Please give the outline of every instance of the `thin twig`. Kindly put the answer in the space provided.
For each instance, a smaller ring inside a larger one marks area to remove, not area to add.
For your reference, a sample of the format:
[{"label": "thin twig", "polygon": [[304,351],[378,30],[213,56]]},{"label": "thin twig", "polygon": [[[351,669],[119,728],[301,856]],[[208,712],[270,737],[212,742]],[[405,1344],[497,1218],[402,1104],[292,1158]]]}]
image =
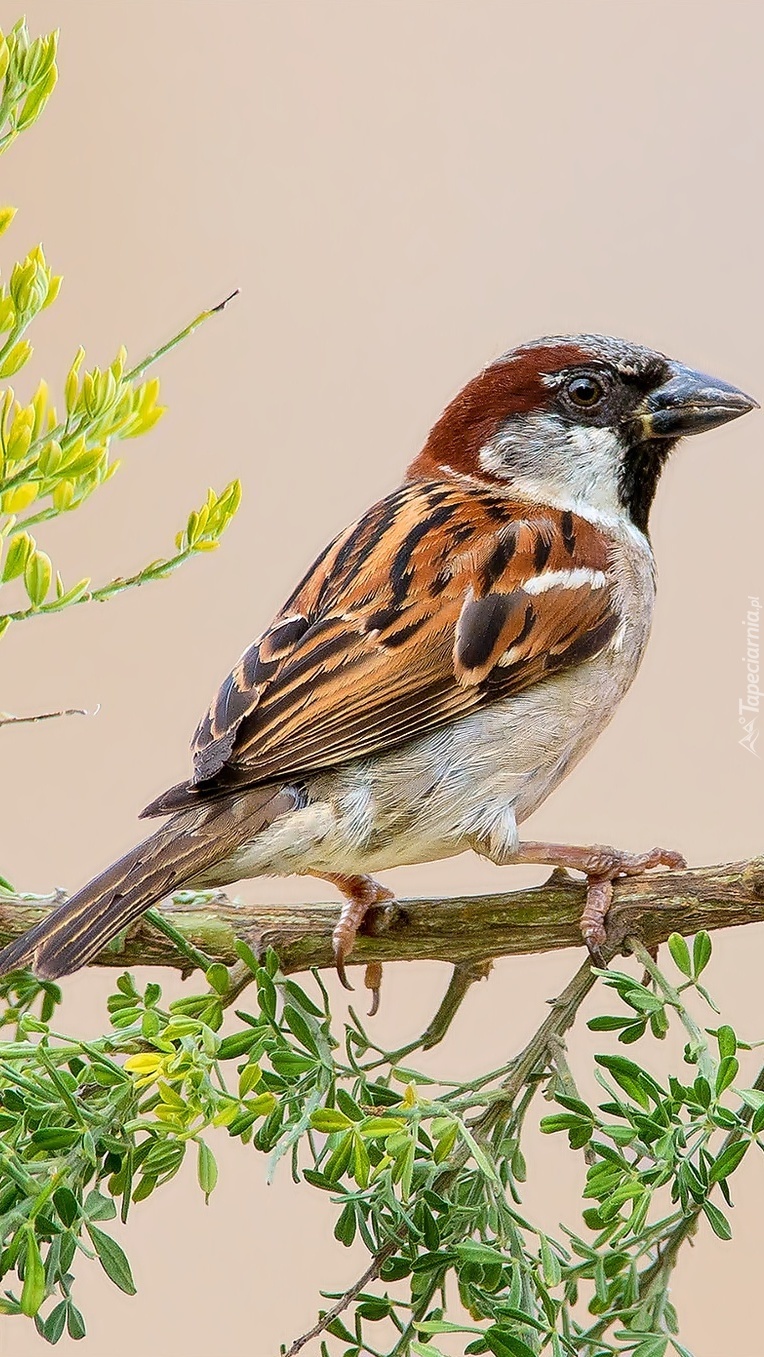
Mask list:
[{"label": "thin twig", "polygon": [[19,716],[4,712],[0,712],[0,726],[35,723],[57,718],[75,716],[96,716],[100,708],[100,704],[91,713],[85,709],[64,709],[34,714],[27,716]]},{"label": "thin twig", "polygon": [[370,1282],[376,1279],[385,1261],[394,1254],[401,1240],[395,1237],[384,1245],[374,1257],[370,1265],[362,1275],[337,1301],[331,1309],[321,1316],[314,1326],[295,1340],[283,1357],[295,1357],[309,1341],[323,1333],[332,1322],[337,1319]]},{"label": "thin twig", "polygon": [[445,994],[436,1012],[418,1043],[425,1050],[430,1049],[442,1041],[450,1027],[462,1002],[473,985],[488,976],[493,965],[493,959],[488,959],[469,962],[460,962],[455,965]]}]

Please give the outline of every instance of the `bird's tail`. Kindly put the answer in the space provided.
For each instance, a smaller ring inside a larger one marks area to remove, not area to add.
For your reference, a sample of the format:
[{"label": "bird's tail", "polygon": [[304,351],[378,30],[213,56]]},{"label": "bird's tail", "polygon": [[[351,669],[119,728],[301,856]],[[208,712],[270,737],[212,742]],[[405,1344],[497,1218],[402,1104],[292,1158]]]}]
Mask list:
[{"label": "bird's tail", "polygon": [[284,792],[271,787],[249,791],[241,797],[212,802],[177,814],[151,836],[119,859],[53,912],[0,952],[0,975],[29,964],[40,978],[54,979],[73,972],[91,960],[108,941],[153,904],[179,888],[192,883],[219,864],[222,870],[216,885],[237,878],[235,870],[227,877],[224,870],[225,860],[289,807]]}]

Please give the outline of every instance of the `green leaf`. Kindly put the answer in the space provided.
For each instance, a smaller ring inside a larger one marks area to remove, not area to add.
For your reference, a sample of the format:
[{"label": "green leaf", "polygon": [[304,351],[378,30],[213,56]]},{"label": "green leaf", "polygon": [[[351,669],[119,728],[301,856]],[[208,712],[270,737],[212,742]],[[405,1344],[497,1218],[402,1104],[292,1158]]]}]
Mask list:
[{"label": "green leaf", "polygon": [[693,944],[693,975],[695,979],[700,975],[707,965],[711,957],[712,951],[712,945],[708,932],[702,931],[695,936]]},{"label": "green leaf", "polygon": [[355,1138],[352,1132],[346,1132],[324,1164],[324,1176],[334,1184],[348,1168],[353,1157]]},{"label": "green leaf", "polygon": [[391,1313],[391,1302],[383,1298],[375,1298],[359,1303],[356,1308],[356,1315],[363,1319],[372,1322],[378,1322],[388,1317]]},{"label": "green leaf", "polygon": [[317,1062],[316,1057],[301,1054],[290,1049],[276,1050],[271,1055],[271,1064],[275,1072],[288,1080],[298,1078],[304,1073],[316,1067]]},{"label": "green leaf", "polygon": [[417,1323],[417,1331],[429,1335],[447,1333],[465,1333],[465,1325],[443,1320],[429,1320]]},{"label": "green leaf", "polygon": [[218,1059],[225,1060],[239,1057],[248,1053],[259,1040],[259,1034],[251,1028],[247,1028],[224,1037],[218,1050]]},{"label": "green leaf", "polygon": [[709,1183],[718,1182],[728,1177],[738,1166],[747,1152],[750,1141],[742,1140],[729,1145],[718,1157],[711,1166],[709,1173]]},{"label": "green leaf", "polygon": [[728,1025],[721,1025],[716,1033],[716,1037],[721,1058],[734,1057],[737,1049],[737,1040],[736,1035],[732,1027]]},{"label": "green leaf", "polygon": [[372,1117],[365,1121],[360,1128],[361,1134],[367,1138],[385,1138],[390,1135],[405,1129],[407,1124],[404,1119],[392,1117]]},{"label": "green leaf", "polygon": [[655,1102],[660,1101],[662,1091],[653,1078],[633,1062],[621,1056],[595,1055],[596,1063],[608,1071],[623,1090],[645,1110],[649,1110],[649,1098],[652,1097]]},{"label": "green leaf", "polygon": [[119,1244],[111,1237],[88,1222],[88,1233],[103,1269],[115,1285],[126,1294],[133,1295],[137,1292],[127,1257]]},{"label": "green leaf", "polygon": [[607,1015],[603,1015],[589,1020],[586,1026],[593,1031],[615,1031],[619,1030],[631,1022],[631,1018],[623,1016]]},{"label": "green leaf", "polygon": [[317,1057],[319,1052],[314,1034],[302,1013],[291,1005],[286,1004],[283,1011],[283,1017],[286,1024],[301,1045]]},{"label": "green leaf", "polygon": [[29,1317],[35,1316],[45,1298],[46,1290],[45,1273],[38,1243],[34,1233],[31,1227],[25,1227],[27,1232],[26,1243],[26,1251],[24,1265],[24,1279],[20,1302],[21,1312]]},{"label": "green leaf", "polygon": [[67,1186],[61,1186],[56,1191],[53,1198],[56,1209],[61,1220],[66,1227],[71,1226],[78,1217],[78,1203],[74,1194]]},{"label": "green leaf", "polygon": [[370,1172],[370,1161],[366,1147],[360,1135],[356,1134],[354,1138],[353,1155],[353,1176],[360,1187],[365,1189],[368,1185]]},{"label": "green leaf", "polygon": [[206,979],[211,988],[221,995],[225,995],[229,987],[229,975],[226,966],[219,962],[215,962],[208,969],[206,973]]},{"label": "green leaf", "polygon": [[460,1242],[454,1246],[453,1251],[456,1257],[466,1262],[474,1262],[482,1264],[489,1264],[499,1263],[503,1266],[507,1261],[505,1255],[497,1248],[477,1240],[468,1239]]},{"label": "green leaf", "polygon": [[693,973],[693,967],[688,946],[684,937],[676,932],[671,934],[668,940],[668,946],[672,959],[679,970],[687,977],[691,977]]},{"label": "green leaf", "polygon": [[345,1114],[335,1109],[318,1108],[311,1115],[311,1125],[313,1129],[323,1133],[328,1134],[349,1129],[353,1124]]},{"label": "green leaf", "polygon": [[83,1207],[84,1214],[87,1219],[101,1221],[113,1219],[116,1214],[116,1207],[112,1199],[93,1189],[86,1198]]},{"label": "green leaf", "polygon": [[263,1013],[271,1020],[275,1019],[277,1007],[277,992],[272,979],[262,967],[256,976],[260,1006]]},{"label": "green leaf", "polygon": [[548,1240],[543,1234],[540,1238],[540,1253],[543,1278],[547,1286],[552,1287],[559,1285],[562,1275],[560,1262],[556,1255],[551,1248]]},{"label": "green leaf", "polygon": [[66,1324],[67,1304],[65,1300],[58,1303],[44,1321],[42,1327],[42,1335],[50,1344],[56,1344],[62,1336]]},{"label": "green leaf", "polygon": [[300,1011],[319,1019],[324,1019],[324,1014],[310,998],[300,986],[290,979],[285,979],[282,984],[282,988],[285,995],[290,997]]},{"label": "green leaf", "polygon": [[632,1022],[625,1026],[619,1035],[619,1041],[623,1044],[632,1044],[639,1040],[644,1036],[646,1029],[646,1020],[643,1019],[637,1022]]},{"label": "green leaf", "polygon": [[353,1202],[347,1202],[339,1216],[334,1231],[335,1238],[347,1247],[351,1245],[355,1237],[356,1229],[356,1217],[355,1208]]},{"label": "green leaf", "polygon": [[715,1085],[716,1096],[719,1097],[734,1081],[739,1070],[739,1061],[733,1056],[728,1056],[721,1060],[717,1073]]},{"label": "green leaf", "polygon": [[234,945],[237,956],[243,961],[255,976],[260,972],[260,965],[254,953],[247,943],[242,940],[237,938]]},{"label": "green leaf", "polygon": [[731,1239],[732,1235],[732,1231],[728,1221],[722,1212],[712,1203],[705,1198],[702,1202],[702,1209],[708,1220],[714,1233],[721,1239],[727,1241]]},{"label": "green leaf", "polygon": [[668,1341],[668,1337],[661,1335],[652,1335],[638,1344],[636,1348],[633,1350],[632,1357],[664,1357],[667,1349]]},{"label": "green leaf", "polygon": [[694,1082],[692,1089],[693,1094],[700,1104],[705,1108],[709,1107],[711,1100],[711,1090],[708,1081],[702,1076],[698,1076]]},{"label": "green leaf", "polygon": [[485,1332],[485,1340],[488,1345],[489,1351],[497,1357],[535,1357],[533,1350],[510,1330],[497,1326],[493,1326]]},{"label": "green leaf", "polygon": [[52,567],[50,559],[45,553],[35,549],[28,556],[24,570],[24,580],[27,593],[33,607],[38,608],[43,604],[49,591],[52,579]]},{"label": "green leaf", "polygon": [[218,1178],[218,1167],[213,1153],[209,1147],[204,1141],[200,1141],[198,1146],[197,1173],[199,1185],[205,1196],[205,1202],[209,1203],[209,1198],[216,1185]]},{"label": "green leaf", "polygon": [[69,1302],[67,1305],[67,1330],[70,1337],[74,1340],[78,1340],[83,1339],[86,1335],[86,1328],[83,1316],[73,1303]]},{"label": "green leaf", "polygon": [[364,1112],[344,1088],[338,1087],[336,1091],[336,1101],[338,1108],[342,1111],[352,1120],[356,1122],[360,1122],[364,1120]]},{"label": "green leaf", "polygon": [[740,1095],[744,1103],[755,1111],[764,1108],[764,1091],[757,1089],[745,1089],[740,1091]]}]

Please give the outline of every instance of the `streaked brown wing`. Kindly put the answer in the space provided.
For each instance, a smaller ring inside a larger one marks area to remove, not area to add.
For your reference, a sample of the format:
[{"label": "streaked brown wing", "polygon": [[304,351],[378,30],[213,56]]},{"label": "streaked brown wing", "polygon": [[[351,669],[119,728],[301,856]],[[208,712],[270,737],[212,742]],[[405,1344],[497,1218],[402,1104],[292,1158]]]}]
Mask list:
[{"label": "streaked brown wing", "polygon": [[[202,793],[298,775],[388,750],[497,698],[515,693],[568,664],[580,662],[604,647],[618,625],[608,578],[608,542],[588,521],[560,512],[511,503],[491,489],[436,482],[410,483],[400,488],[334,541],[313,567],[268,631],[247,651],[220,688],[194,739],[194,782]],[[547,574],[551,587],[538,591],[538,573]],[[584,571],[577,587],[572,570]]]}]

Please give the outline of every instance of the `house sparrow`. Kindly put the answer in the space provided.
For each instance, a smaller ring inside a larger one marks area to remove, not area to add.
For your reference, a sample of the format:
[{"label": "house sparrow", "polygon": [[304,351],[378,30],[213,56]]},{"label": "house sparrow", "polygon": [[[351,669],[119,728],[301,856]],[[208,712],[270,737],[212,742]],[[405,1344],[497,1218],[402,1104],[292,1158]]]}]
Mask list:
[{"label": "house sparrow", "polygon": [[371,508],[322,552],[272,625],[248,648],[220,688],[193,738],[193,777],[152,801],[142,815],[171,817],[164,825],[0,954],[0,974],[29,962],[40,977],[56,978],[80,967],[149,906],[179,888],[209,888],[260,875],[310,874],[333,882],[346,899],[333,935],[340,978],[366,910],[392,896],[370,872],[447,857],[471,848],[495,863],[539,863],[579,869],[589,880],[582,935],[597,956],[613,878],[652,867],[684,865],[680,854],[659,849],[633,856],[610,848],[520,842],[518,828],[587,751],[630,686],[646,648],[656,585],[647,520],[662,467],[680,437],[714,428],[751,410],[757,403],[741,391],[636,345],[604,336],[542,338],[503,355],[467,384],[442,414],[399,488]]}]

